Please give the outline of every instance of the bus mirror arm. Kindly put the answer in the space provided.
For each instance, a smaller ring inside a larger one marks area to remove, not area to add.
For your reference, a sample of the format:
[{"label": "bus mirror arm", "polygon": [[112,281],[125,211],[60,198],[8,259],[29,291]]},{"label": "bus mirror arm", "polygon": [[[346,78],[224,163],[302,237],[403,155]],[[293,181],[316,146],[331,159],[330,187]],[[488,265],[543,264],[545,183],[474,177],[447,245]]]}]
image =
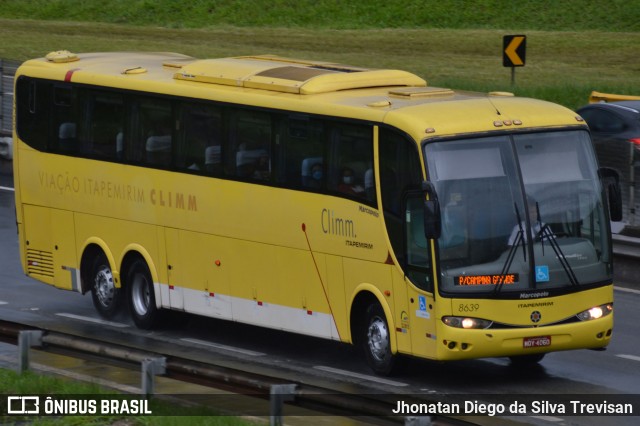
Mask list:
[{"label": "bus mirror arm", "polygon": [[440,205],[434,185],[428,181],[422,181],[422,190],[428,197],[424,203],[424,227],[425,237],[428,239],[439,239],[441,232],[441,214]]},{"label": "bus mirror arm", "polygon": [[617,222],[622,220],[622,201],[619,172],[611,168],[601,167],[598,171],[599,176],[606,194],[609,207],[611,221]]}]

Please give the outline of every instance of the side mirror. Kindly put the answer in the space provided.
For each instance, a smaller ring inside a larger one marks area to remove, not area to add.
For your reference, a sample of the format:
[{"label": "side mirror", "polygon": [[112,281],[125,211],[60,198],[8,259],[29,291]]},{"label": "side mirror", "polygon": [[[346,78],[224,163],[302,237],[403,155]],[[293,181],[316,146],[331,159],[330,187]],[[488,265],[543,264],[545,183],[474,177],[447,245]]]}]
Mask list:
[{"label": "side mirror", "polygon": [[424,202],[424,227],[425,237],[428,239],[438,239],[441,234],[441,211],[439,202],[434,185],[431,182],[425,181],[422,184],[422,190],[428,195],[429,199]]},{"label": "side mirror", "polygon": [[610,220],[617,222],[622,220],[622,199],[619,173],[613,169],[604,167],[599,169],[599,175],[606,194],[609,207],[610,215]]},{"label": "side mirror", "polygon": [[432,199],[424,201],[424,231],[426,239],[438,239],[441,234],[441,214],[439,202],[437,198]]}]

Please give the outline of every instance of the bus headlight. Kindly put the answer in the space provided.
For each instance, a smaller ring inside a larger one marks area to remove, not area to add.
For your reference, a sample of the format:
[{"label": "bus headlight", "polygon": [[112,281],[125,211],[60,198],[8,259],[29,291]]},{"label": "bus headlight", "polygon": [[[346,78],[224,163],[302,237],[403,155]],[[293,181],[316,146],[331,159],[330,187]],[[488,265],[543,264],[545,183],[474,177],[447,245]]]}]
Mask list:
[{"label": "bus headlight", "polygon": [[579,320],[584,321],[592,320],[601,318],[608,315],[612,313],[613,309],[613,306],[610,302],[609,304],[605,304],[593,307],[580,313],[576,315]]},{"label": "bus headlight", "polygon": [[492,321],[476,318],[464,317],[450,316],[446,316],[441,319],[447,325],[453,327],[467,329],[484,329],[488,328],[492,325]]}]

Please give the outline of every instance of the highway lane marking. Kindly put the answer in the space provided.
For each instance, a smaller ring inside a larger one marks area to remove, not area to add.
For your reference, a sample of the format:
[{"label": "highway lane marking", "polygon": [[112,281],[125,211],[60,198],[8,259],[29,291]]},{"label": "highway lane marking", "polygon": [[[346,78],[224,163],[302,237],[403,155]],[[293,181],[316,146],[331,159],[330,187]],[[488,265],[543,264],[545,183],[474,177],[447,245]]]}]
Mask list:
[{"label": "highway lane marking", "polygon": [[545,421],[552,422],[561,422],[565,419],[561,418],[552,416],[529,416],[529,417]]},{"label": "highway lane marking", "polygon": [[614,290],[616,290],[624,292],[636,294],[640,295],[640,290],[623,287],[614,286]]},{"label": "highway lane marking", "polygon": [[640,362],[640,356],[631,355],[625,354],[616,354],[616,356],[622,358],[626,359]]},{"label": "highway lane marking", "polygon": [[326,366],[314,366],[313,368],[318,370],[361,379],[397,387],[401,387],[408,386],[408,384],[400,382],[389,380],[383,378],[366,375],[340,369],[338,369]]},{"label": "highway lane marking", "polygon": [[0,190],[10,191],[14,192],[15,190],[15,189],[10,187],[0,186]]},{"label": "highway lane marking", "polygon": [[230,346],[219,344],[209,342],[197,339],[187,338],[183,338],[180,340],[187,342],[192,343],[224,350],[243,354],[251,356],[263,356],[267,354],[258,352]]},{"label": "highway lane marking", "polygon": [[105,325],[109,325],[114,327],[123,328],[128,328],[129,325],[121,323],[108,321],[89,317],[83,316],[67,313],[56,313],[55,315],[68,318],[75,319],[87,322],[95,323]]},{"label": "highway lane marking", "polygon": [[0,305],[4,305],[9,303],[10,302],[0,301]]}]

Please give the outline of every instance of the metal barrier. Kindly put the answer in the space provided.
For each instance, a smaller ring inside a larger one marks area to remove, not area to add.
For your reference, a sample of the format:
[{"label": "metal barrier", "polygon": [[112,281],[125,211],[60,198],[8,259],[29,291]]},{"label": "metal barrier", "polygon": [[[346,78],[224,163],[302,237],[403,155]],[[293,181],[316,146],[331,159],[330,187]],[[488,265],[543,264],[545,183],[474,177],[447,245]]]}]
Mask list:
[{"label": "metal barrier", "polygon": [[14,76],[19,64],[18,62],[0,59],[0,136],[10,136],[12,132],[12,113],[13,91],[13,86]]},{"label": "metal barrier", "polygon": [[[94,360],[115,361],[141,371],[141,388],[134,391],[148,398],[154,395],[155,376],[164,376],[172,379],[210,387],[250,398],[253,408],[257,399],[268,400],[269,424],[275,426],[284,424],[285,409],[292,416],[306,415],[310,412],[349,417],[360,416],[375,418],[375,424],[401,424],[415,426],[431,425],[435,421],[443,425],[455,424],[459,425],[470,424],[463,419],[443,415],[433,416],[394,416],[393,411],[397,402],[397,395],[373,394],[357,392],[349,393],[302,383],[293,383],[288,379],[238,369],[228,366],[212,363],[206,363],[168,354],[164,354],[129,346],[127,342],[117,343],[96,340],[8,321],[0,320],[0,341],[19,345],[19,371],[23,372],[29,369],[30,360],[29,353],[32,346],[42,351],[83,358],[87,356]],[[424,395],[421,399],[416,395],[416,400],[425,403],[437,403],[433,395]]]}]

